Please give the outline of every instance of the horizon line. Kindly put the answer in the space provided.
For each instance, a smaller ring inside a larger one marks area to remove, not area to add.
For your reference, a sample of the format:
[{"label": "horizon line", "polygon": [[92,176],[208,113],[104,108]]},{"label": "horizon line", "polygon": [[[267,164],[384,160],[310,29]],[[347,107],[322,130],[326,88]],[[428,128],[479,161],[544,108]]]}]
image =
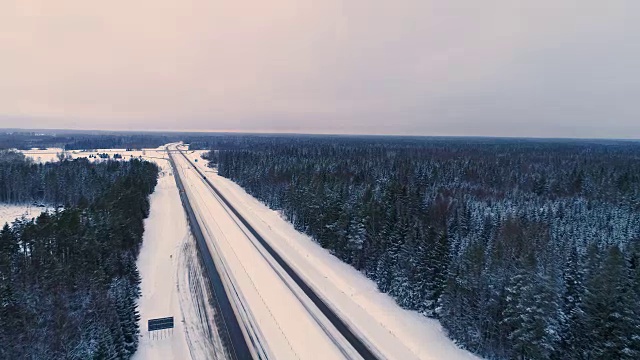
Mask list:
[{"label": "horizon line", "polygon": [[475,135],[427,134],[416,135],[397,133],[363,133],[341,132],[301,132],[292,130],[277,131],[260,129],[251,131],[234,129],[228,130],[192,129],[147,129],[143,130],[133,129],[91,129],[69,128],[8,128],[0,127],[0,131],[5,132],[35,132],[39,131],[46,132],[69,132],[85,134],[96,133],[170,133],[183,134],[187,133],[210,134],[262,135],[319,136],[389,137],[424,138],[475,138],[498,139],[530,139],[553,140],[598,140],[627,141],[640,141],[640,137],[629,137],[625,138],[617,137],[578,137],[544,136],[508,135]]}]

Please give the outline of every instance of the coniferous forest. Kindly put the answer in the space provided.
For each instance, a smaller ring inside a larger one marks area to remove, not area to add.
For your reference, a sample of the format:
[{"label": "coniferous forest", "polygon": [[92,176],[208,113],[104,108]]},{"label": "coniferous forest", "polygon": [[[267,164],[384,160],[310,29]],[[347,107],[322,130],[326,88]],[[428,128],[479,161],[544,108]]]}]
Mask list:
[{"label": "coniferous forest", "polygon": [[13,203],[40,202],[53,206],[64,205],[57,210],[43,213],[34,220],[19,219],[10,226],[6,224],[0,231],[0,359],[128,359],[135,352],[138,342],[138,314],[136,308],[140,279],[135,262],[142,242],[143,222],[149,211],[148,197],[156,185],[158,169],[155,164],[138,160],[91,163],[85,159],[66,160],[56,163],[34,164],[17,152],[0,152],[0,201]]},{"label": "coniferous forest", "polygon": [[451,338],[470,351],[490,359],[640,359],[640,142],[556,140],[454,139],[441,138],[305,137],[242,136],[210,139],[208,145],[214,150],[207,156],[222,176],[229,177],[272,208],[280,210],[298,229],[310,235],[320,244],[376,282],[380,290],[391,295],[402,306],[439,319]]},{"label": "coniferous forest", "polygon": [[52,130],[43,130],[38,132],[23,130],[15,130],[11,131],[0,132],[0,149],[7,149],[14,148],[24,150],[28,150],[32,148],[62,148],[66,150],[86,149],[129,148],[139,149],[140,148],[155,148],[170,142],[178,141],[185,135],[173,134],[167,134],[136,132],[119,132],[85,133],[76,131]]}]

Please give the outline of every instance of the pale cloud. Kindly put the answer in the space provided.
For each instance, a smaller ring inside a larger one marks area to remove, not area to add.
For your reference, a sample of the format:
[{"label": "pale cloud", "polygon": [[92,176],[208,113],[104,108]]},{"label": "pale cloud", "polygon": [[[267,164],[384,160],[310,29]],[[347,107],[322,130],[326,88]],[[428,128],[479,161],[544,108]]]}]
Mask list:
[{"label": "pale cloud", "polygon": [[459,135],[640,137],[640,120],[636,100],[640,95],[640,75],[636,69],[640,59],[640,26],[633,18],[640,9],[636,2],[591,0],[485,1],[275,0],[271,1],[153,0],[95,2],[83,0],[0,0],[0,127],[46,127],[53,128],[218,130]]}]

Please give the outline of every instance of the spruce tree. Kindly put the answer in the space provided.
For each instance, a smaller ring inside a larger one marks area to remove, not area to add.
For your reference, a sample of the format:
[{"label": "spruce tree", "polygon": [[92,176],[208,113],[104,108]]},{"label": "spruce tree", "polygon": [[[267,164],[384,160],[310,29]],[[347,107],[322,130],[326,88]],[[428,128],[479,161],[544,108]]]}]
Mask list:
[{"label": "spruce tree", "polygon": [[624,258],[618,246],[612,246],[607,251],[598,269],[587,282],[587,289],[584,300],[585,326],[585,331],[588,340],[584,352],[587,357],[609,359],[614,358],[618,359],[625,358],[630,351],[634,332],[632,304],[627,292],[627,276]]}]

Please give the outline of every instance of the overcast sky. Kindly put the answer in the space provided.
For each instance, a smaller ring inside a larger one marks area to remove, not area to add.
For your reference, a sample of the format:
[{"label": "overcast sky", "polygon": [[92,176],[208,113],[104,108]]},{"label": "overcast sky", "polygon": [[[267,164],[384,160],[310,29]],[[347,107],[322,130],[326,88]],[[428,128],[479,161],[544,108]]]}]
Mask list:
[{"label": "overcast sky", "polygon": [[120,0],[98,1],[76,0],[0,0],[0,127],[148,130],[194,130],[445,135],[541,136],[548,137],[640,137],[640,1],[636,0],[385,0]]}]

